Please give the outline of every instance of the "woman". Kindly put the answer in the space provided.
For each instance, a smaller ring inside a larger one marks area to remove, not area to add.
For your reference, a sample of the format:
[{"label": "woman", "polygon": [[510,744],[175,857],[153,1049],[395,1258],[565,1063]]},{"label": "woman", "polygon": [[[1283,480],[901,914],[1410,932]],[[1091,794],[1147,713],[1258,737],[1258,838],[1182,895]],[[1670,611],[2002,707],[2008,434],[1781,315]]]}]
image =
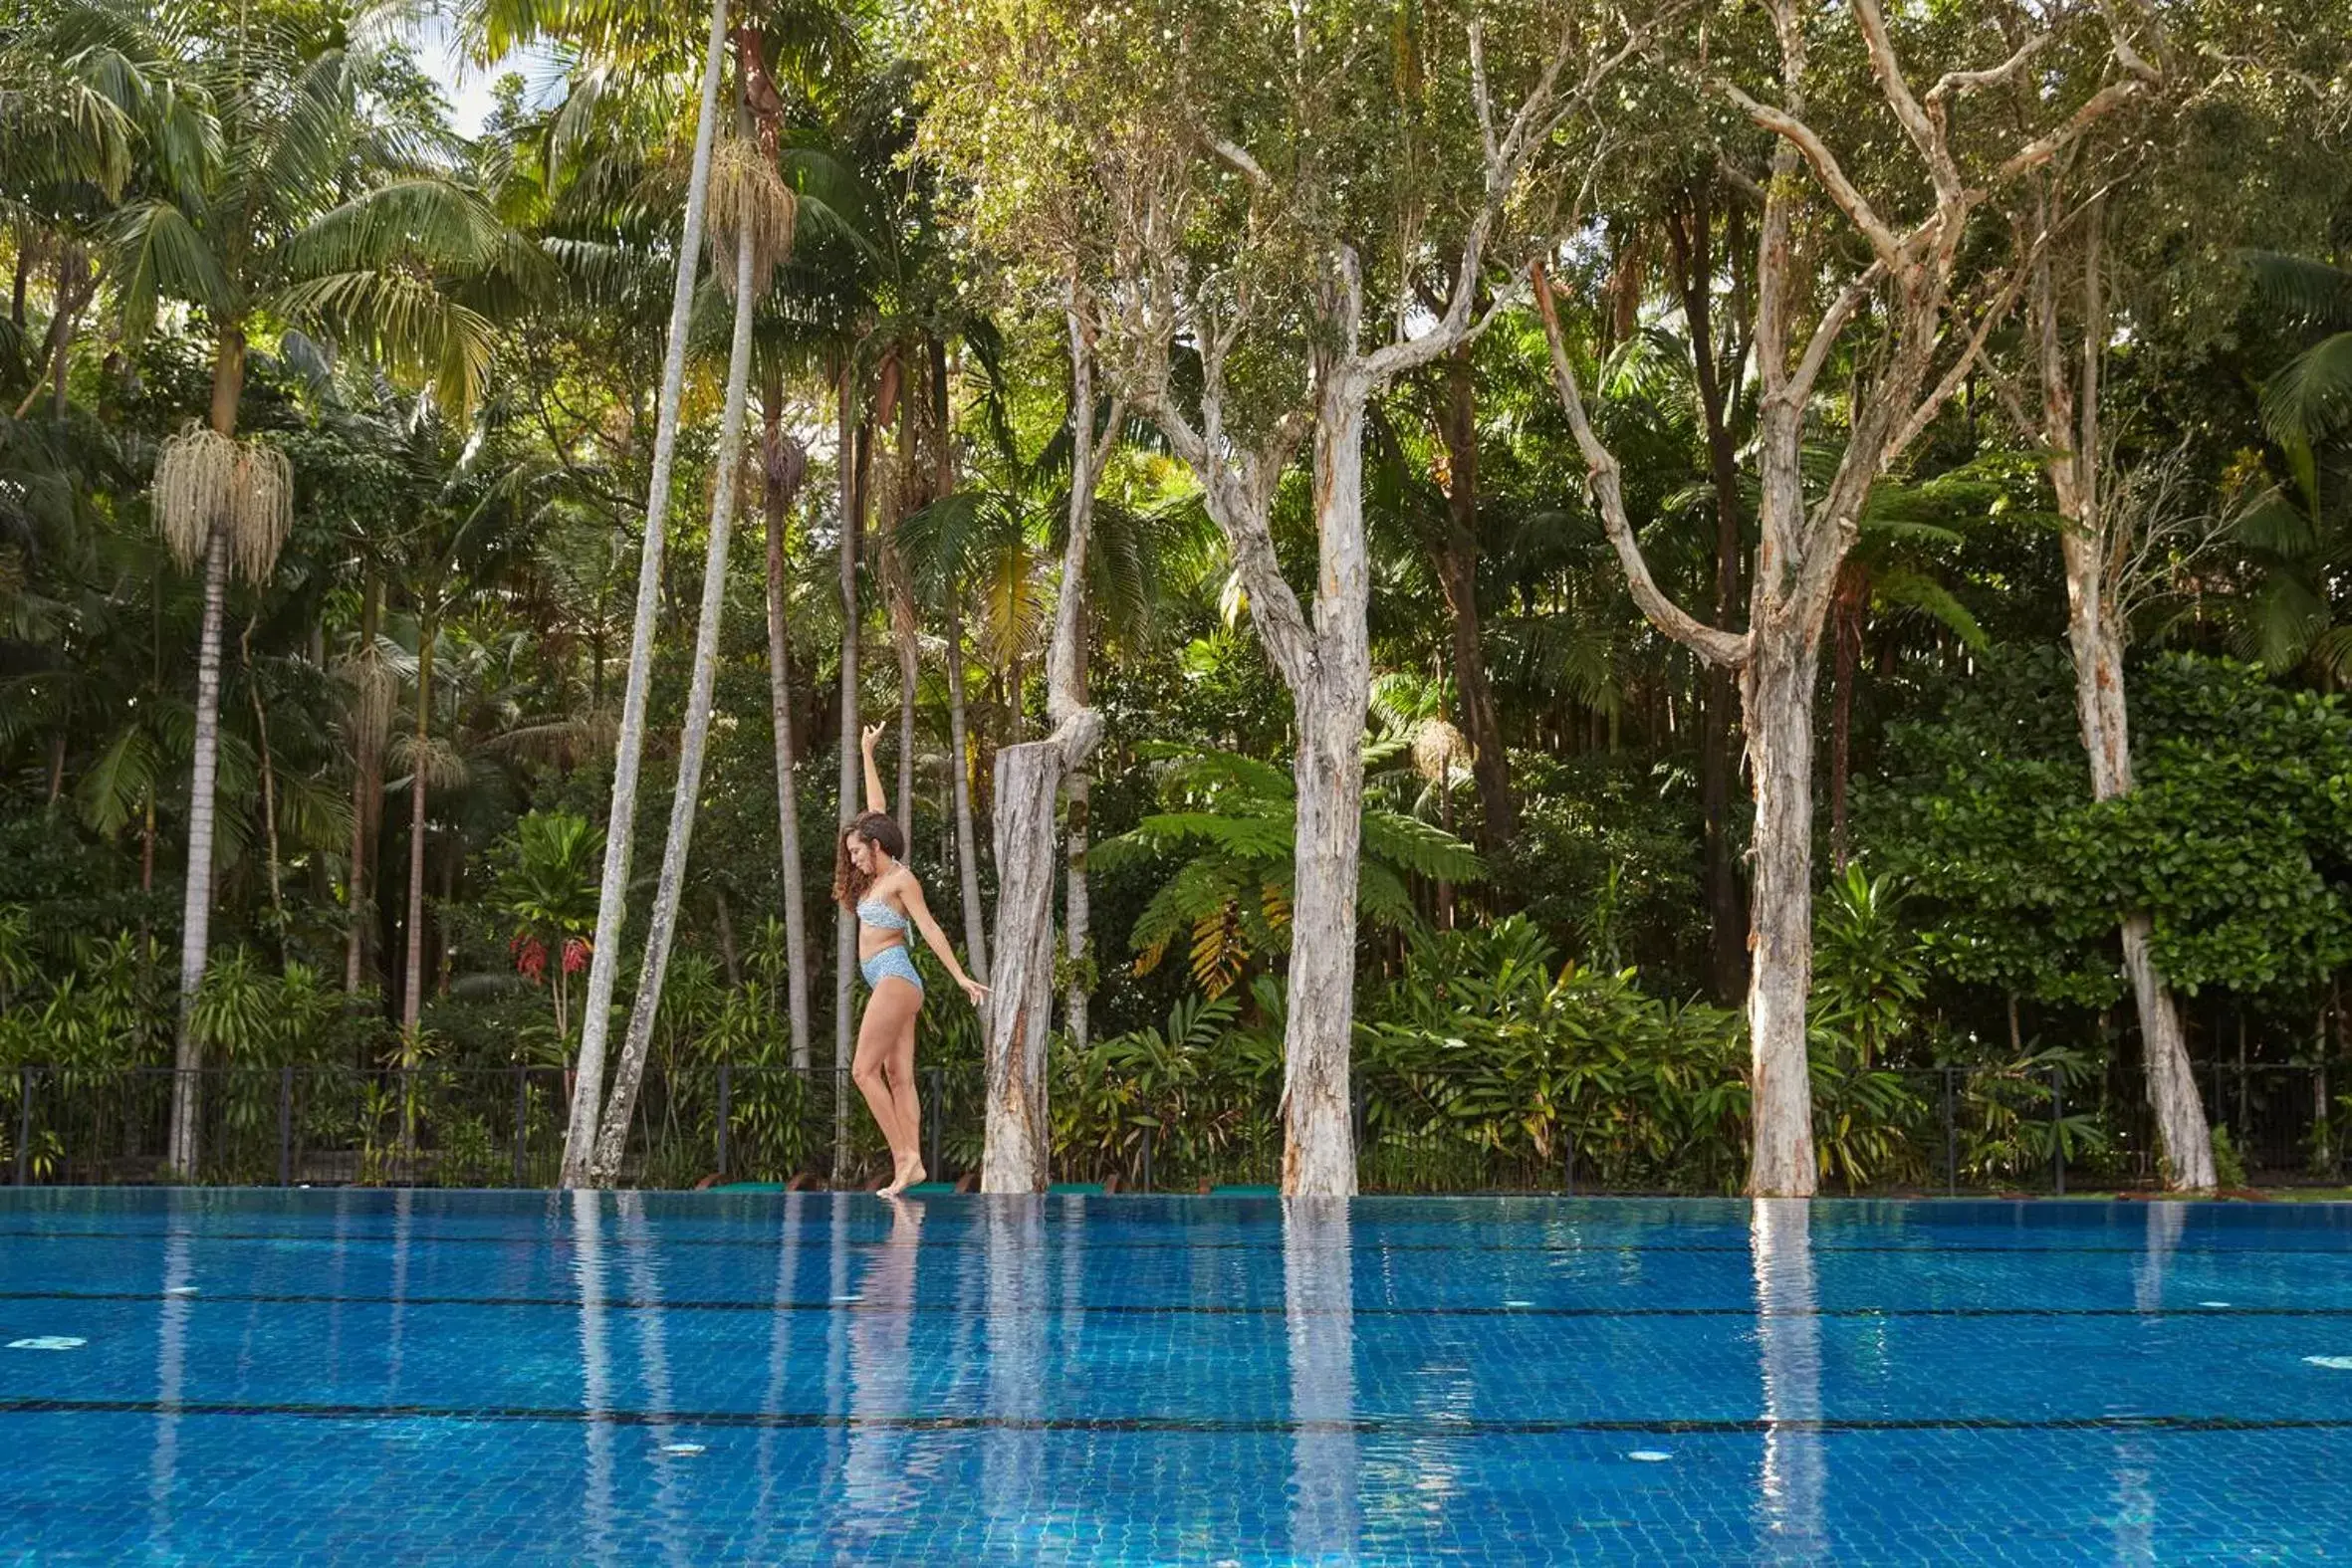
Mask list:
[{"label": "woman", "polygon": [[919,879],[903,864],[906,848],[903,830],[889,814],[874,755],[882,724],[865,727],[861,743],[867,809],[843,827],[837,850],[834,890],[836,900],[857,917],[860,968],[871,994],[860,1025],[851,1072],[894,1156],[893,1177],[882,1194],[891,1197],[928,1175],[920,1159],[920,1108],[913,1078],[915,1024],[925,993],[905,936],[911,926],[919,932],[948,973],[977,1007],[988,990],[966,974],[927,906]]}]

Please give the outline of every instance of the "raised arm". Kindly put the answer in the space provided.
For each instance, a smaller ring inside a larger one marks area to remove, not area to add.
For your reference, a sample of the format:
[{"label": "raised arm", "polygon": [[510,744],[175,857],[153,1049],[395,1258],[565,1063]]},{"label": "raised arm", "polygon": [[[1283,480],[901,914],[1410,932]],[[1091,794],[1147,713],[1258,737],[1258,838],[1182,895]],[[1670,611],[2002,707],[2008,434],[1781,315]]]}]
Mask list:
[{"label": "raised arm", "polygon": [[976,1007],[988,994],[988,988],[973,980],[964,970],[944,933],[929,910],[919,880],[909,872],[898,889],[906,912],[936,958]]},{"label": "raised arm", "polygon": [[864,727],[861,736],[861,750],[867,811],[889,814],[887,795],[882,785],[875,759],[875,748],[885,729],[884,724],[876,723]]}]

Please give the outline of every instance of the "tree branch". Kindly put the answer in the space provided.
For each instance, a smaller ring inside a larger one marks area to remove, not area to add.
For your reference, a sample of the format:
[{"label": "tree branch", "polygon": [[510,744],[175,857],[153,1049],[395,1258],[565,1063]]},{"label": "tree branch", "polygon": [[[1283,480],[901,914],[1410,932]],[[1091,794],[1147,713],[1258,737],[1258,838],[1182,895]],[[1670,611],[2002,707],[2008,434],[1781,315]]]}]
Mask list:
[{"label": "tree branch", "polygon": [[1593,431],[1580,395],[1543,264],[1538,262],[1529,270],[1533,293],[1544,328],[1555,385],[1589,472],[1589,481],[1607,535],[1623,566],[1633,598],[1656,629],[1713,664],[1736,669],[1747,662],[1752,641],[1748,635],[1730,633],[1701,622],[1676,605],[1654,581],[1624,509],[1619,463]]},{"label": "tree branch", "polygon": [[1719,89],[1757,124],[1797,147],[1834,202],[1861,231],[1879,260],[1892,272],[1902,261],[1902,242],[1848,178],[1830,150],[1811,126],[1780,109],[1761,103],[1728,80],[1719,83]]}]

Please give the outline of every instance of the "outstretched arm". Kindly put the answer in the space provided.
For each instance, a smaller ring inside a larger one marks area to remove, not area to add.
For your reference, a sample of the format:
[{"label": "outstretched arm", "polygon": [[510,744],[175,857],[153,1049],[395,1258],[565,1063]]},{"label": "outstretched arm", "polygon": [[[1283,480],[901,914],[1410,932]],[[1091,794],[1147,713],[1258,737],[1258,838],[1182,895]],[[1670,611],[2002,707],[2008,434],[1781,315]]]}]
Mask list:
[{"label": "outstretched arm", "polygon": [[867,811],[889,814],[888,799],[880,780],[875,758],[875,746],[886,728],[882,723],[865,726],[860,737]]},{"label": "outstretched arm", "polygon": [[941,928],[928,908],[919,880],[910,874],[905,879],[899,890],[906,911],[934,955],[976,1007],[988,993],[988,988],[975,981],[965,972]]}]

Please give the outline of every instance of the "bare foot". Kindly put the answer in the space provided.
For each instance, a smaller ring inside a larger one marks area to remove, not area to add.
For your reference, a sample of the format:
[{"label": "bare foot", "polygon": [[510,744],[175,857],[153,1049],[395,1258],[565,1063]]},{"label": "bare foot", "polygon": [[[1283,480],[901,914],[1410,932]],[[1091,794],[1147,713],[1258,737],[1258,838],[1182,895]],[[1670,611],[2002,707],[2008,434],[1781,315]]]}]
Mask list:
[{"label": "bare foot", "polygon": [[897,1160],[892,1182],[880,1190],[882,1197],[897,1197],[907,1186],[920,1182],[926,1173],[918,1155],[910,1155]]}]

